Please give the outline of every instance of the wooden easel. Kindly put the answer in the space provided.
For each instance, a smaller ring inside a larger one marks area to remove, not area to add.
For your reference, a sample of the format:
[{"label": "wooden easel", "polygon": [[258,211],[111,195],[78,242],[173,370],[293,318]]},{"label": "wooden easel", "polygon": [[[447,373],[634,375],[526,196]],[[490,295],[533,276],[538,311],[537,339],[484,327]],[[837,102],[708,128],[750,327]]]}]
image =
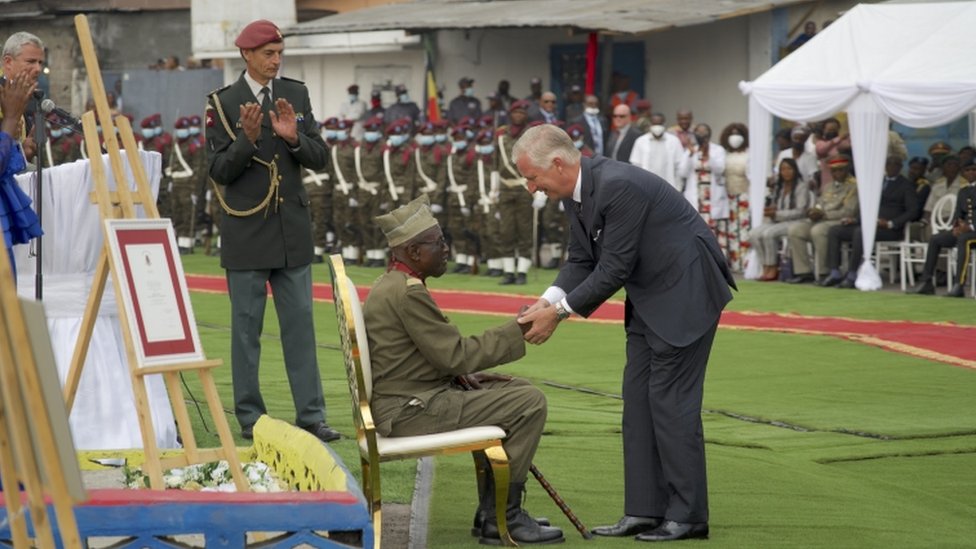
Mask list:
[{"label": "wooden easel", "polygon": [[[112,273],[122,332],[145,453],[144,468],[153,489],[165,489],[162,473],[164,469],[223,459],[227,461],[238,491],[249,491],[249,484],[244,477],[211,370],[223,364],[221,360],[206,360],[145,367],[139,364],[134,336],[130,329],[117,269],[108,251],[108,234],[105,230],[105,242],[99,258],[64,390],[65,400],[69,411],[76,393],[108,275]],[[87,19],[84,15],[76,15],[75,23],[104,139],[116,185],[116,192],[109,192],[98,137],[95,113],[90,111],[81,116],[94,186],[93,203],[97,204],[102,219],[136,219],[136,204],[143,206],[147,218],[159,219],[158,213],[128,119],[123,116],[116,117],[113,124]],[[180,455],[161,460],[150,413],[145,375],[163,374],[184,448]],[[221,444],[220,448],[198,449],[178,376],[185,371],[197,371]],[[123,141],[137,189],[133,195],[128,186],[115,129]]]},{"label": "wooden easel", "polygon": [[40,547],[55,547],[52,524],[44,498],[49,495],[57,517],[57,525],[64,548],[82,548],[73,507],[78,501],[72,498],[67,487],[64,465],[60,460],[49,415],[42,396],[37,367],[7,254],[4,250],[0,255],[0,394],[0,473],[3,483],[3,492],[14,545],[18,549],[31,547],[19,484],[23,484],[36,545]]}]

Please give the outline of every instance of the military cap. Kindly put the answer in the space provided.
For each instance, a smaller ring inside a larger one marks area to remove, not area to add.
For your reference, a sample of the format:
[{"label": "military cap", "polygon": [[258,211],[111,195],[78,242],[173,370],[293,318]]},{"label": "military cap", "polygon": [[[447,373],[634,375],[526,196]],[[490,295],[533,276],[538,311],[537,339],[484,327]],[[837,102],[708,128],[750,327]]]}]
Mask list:
[{"label": "military cap", "polygon": [[469,77],[465,76],[461,78],[460,78],[458,82],[458,85],[464,87],[469,86],[474,83],[474,80]]},{"label": "military cap", "polygon": [[827,163],[830,169],[841,168],[849,166],[850,160],[847,156],[843,155],[837,155],[828,159]]},{"label": "military cap", "polygon": [[651,107],[651,102],[646,99],[640,99],[636,102],[635,106],[637,110],[649,110]]},{"label": "military cap", "polygon": [[439,132],[445,132],[449,127],[449,122],[445,119],[434,122],[435,130]]},{"label": "military cap", "polygon": [[408,203],[386,214],[381,215],[374,218],[377,224],[383,232],[390,247],[396,247],[406,243],[430,228],[439,225],[431,213],[429,199],[427,194],[422,194]]},{"label": "military cap", "polygon": [[530,101],[524,100],[519,100],[512,102],[509,108],[510,112],[517,110],[527,110],[530,105]]},{"label": "military cap", "polygon": [[161,115],[157,113],[146,117],[141,121],[140,126],[143,128],[153,128],[159,126],[161,123]]},{"label": "military cap", "polygon": [[338,122],[338,118],[336,117],[331,117],[321,122],[321,126],[329,128],[335,128]]},{"label": "military cap", "polygon": [[347,92],[351,94],[358,94],[359,92],[359,87],[356,83],[351,85],[347,87]]},{"label": "military cap", "polygon": [[459,120],[458,125],[465,126],[469,127],[477,125],[477,121],[471,116],[464,116]]},{"label": "military cap", "polygon": [[394,89],[394,92],[398,95],[405,93],[407,93],[407,89],[405,85],[403,84],[397,84]]},{"label": "military cap", "polygon": [[946,162],[958,162],[960,161],[959,157],[953,154],[948,154],[942,158],[942,162],[943,166]]},{"label": "military cap", "polygon": [[917,164],[928,165],[929,161],[929,159],[925,157],[919,156],[915,156],[917,157],[913,157],[909,160],[908,164]]},{"label": "military cap", "polygon": [[479,125],[484,128],[490,127],[494,126],[494,115],[483,115],[479,120]]},{"label": "military cap", "polygon": [[364,129],[375,130],[382,128],[383,122],[383,116],[374,116],[364,121]]},{"label": "military cap", "polygon": [[343,119],[338,119],[336,122],[335,129],[349,129],[353,127],[355,121]]},{"label": "military cap", "polygon": [[412,122],[409,118],[403,118],[396,120],[387,125],[385,132],[388,135],[408,133]]},{"label": "military cap", "polygon": [[432,121],[427,121],[419,126],[418,132],[424,134],[431,134],[435,132],[437,128],[436,123]]},{"label": "military cap", "polygon": [[257,48],[272,42],[283,42],[283,37],[277,26],[273,22],[262,19],[251,22],[243,28],[234,43],[239,49],[252,49]]},{"label": "military cap", "polygon": [[952,150],[951,146],[946,143],[942,141],[939,141],[930,146],[928,151],[930,155],[945,154],[949,154]]},{"label": "military cap", "polygon": [[566,133],[574,140],[578,139],[584,135],[584,131],[583,127],[579,124],[573,124],[565,129]]},{"label": "military cap", "polygon": [[492,143],[494,139],[494,130],[491,128],[485,128],[480,131],[476,136],[475,141],[478,143],[482,143],[486,144],[488,143]]},{"label": "military cap", "polygon": [[190,120],[186,117],[180,117],[174,122],[174,127],[178,129],[184,129],[190,127]]},{"label": "military cap", "polygon": [[197,115],[193,115],[189,117],[188,118],[190,126],[200,126],[202,122],[201,116]]},{"label": "military cap", "polygon": [[452,127],[450,131],[450,136],[461,136],[466,138],[466,133],[469,128],[467,125],[459,124]]}]

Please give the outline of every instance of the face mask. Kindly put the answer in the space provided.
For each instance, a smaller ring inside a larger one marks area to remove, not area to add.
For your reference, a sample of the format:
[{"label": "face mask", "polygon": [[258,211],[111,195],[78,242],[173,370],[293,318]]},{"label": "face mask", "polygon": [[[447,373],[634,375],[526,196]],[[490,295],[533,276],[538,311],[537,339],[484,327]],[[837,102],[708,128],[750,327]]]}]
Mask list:
[{"label": "face mask", "polygon": [[586,107],[585,109],[585,113],[589,115],[595,116],[599,114],[599,108],[595,107]]},{"label": "face mask", "polygon": [[409,102],[409,96],[407,93],[399,94],[399,98],[400,102],[405,103]]},{"label": "face mask", "polygon": [[626,91],[622,91],[615,94],[622,100],[626,100],[628,92]]},{"label": "face mask", "polygon": [[699,145],[703,145],[708,142],[709,137],[708,135],[700,134],[695,134],[695,138],[697,142]]},{"label": "face mask", "polygon": [[344,141],[348,139],[348,132],[345,130],[337,130],[335,136],[335,140],[340,141]]},{"label": "face mask", "polygon": [[465,134],[468,139],[473,139],[475,136],[475,132],[471,130],[465,130]]},{"label": "face mask", "polygon": [[158,136],[162,135],[163,131],[162,127],[157,127],[153,130],[155,130],[155,135]]},{"label": "face mask", "polygon": [[335,139],[336,135],[336,130],[330,129],[325,129],[323,132],[323,137],[327,140],[331,140]]},{"label": "face mask", "polygon": [[195,126],[193,126],[189,128],[189,132],[191,136],[195,136],[200,134],[200,128]]},{"label": "face mask", "polygon": [[398,147],[404,143],[405,143],[409,136],[403,135],[394,135],[389,137],[388,142],[392,147]]},{"label": "face mask", "polygon": [[478,145],[477,148],[477,152],[484,155],[491,155],[494,151],[494,145]]},{"label": "face mask", "polygon": [[466,149],[467,145],[467,141],[453,141],[453,148],[456,150],[462,150]]},{"label": "face mask", "polygon": [[447,141],[447,135],[445,134],[438,134],[434,136],[436,142],[438,143],[442,143]]},{"label": "face mask", "polygon": [[368,142],[378,142],[381,137],[380,132],[374,131],[368,131],[364,133],[364,139]]},{"label": "face mask", "polygon": [[472,97],[474,96],[474,92],[473,88],[469,87],[470,88],[465,88],[464,93],[464,95],[468,97]]},{"label": "face mask", "polygon": [[427,146],[432,145],[435,141],[434,136],[430,135],[418,135],[416,139],[418,143],[422,146]]},{"label": "face mask", "polygon": [[744,141],[744,137],[740,135],[730,135],[728,138],[728,142],[731,148],[737,149],[743,145]]},{"label": "face mask", "polygon": [[357,101],[358,99],[358,95],[354,94],[351,94],[348,96],[350,103],[353,103]]},{"label": "face mask", "polygon": [[[141,131],[142,134],[145,139],[149,139],[155,136],[155,129],[151,128],[142,128]],[[100,126],[99,128],[99,134],[100,132]]]},{"label": "face mask", "polygon": [[583,147],[584,143],[584,142],[581,138],[580,140],[574,141],[574,144],[577,149],[581,149]]},{"label": "face mask", "polygon": [[178,128],[180,129],[176,129],[176,137],[179,139],[185,139],[189,137],[189,130],[185,128]]},{"label": "face mask", "polygon": [[656,137],[661,137],[664,133],[666,128],[662,125],[656,124],[658,125],[653,125],[649,128],[651,133]]},{"label": "face mask", "polygon": [[824,138],[829,140],[832,139],[836,138],[839,134],[836,132],[828,132],[824,133]]},{"label": "face mask", "polygon": [[50,133],[51,133],[51,137],[56,139],[62,136],[64,130],[60,129],[52,129]]}]

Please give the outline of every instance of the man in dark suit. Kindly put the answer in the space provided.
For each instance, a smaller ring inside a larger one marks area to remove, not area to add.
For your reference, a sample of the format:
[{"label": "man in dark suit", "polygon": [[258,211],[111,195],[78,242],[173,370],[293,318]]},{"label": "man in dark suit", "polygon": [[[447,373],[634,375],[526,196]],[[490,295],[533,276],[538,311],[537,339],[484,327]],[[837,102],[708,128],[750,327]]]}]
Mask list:
[{"label": "man in dark suit", "polygon": [[547,340],[559,322],[574,313],[587,316],[622,287],[626,289],[625,326],[627,337],[627,361],[623,378],[623,435],[625,491],[624,517],[614,525],[593,529],[594,534],[608,536],[636,536],[645,542],[708,537],[708,515],[704,444],[700,417],[705,369],[722,308],[731,300],[735,283],[713,233],[692,206],[666,181],[640,168],[601,157],[583,159],[564,132],[548,125],[527,129],[512,154],[530,192],[542,191],[551,199],[561,199],[572,226],[569,256],[552,286],[519,320],[533,325],[524,338],[537,345]]},{"label": "man in dark suit", "polygon": [[632,114],[629,106],[625,104],[621,104],[614,107],[612,115],[612,128],[607,143],[605,154],[608,158],[629,163],[630,157],[635,141],[641,134],[632,122]]},{"label": "man in dark suit", "polygon": [[209,146],[209,175],[215,183],[226,185],[224,192],[213,186],[223,210],[221,264],[225,269],[232,310],[232,332],[231,353],[235,411],[244,438],[251,439],[253,424],[267,411],[259,389],[260,338],[267,296],[266,283],[271,285],[279,322],[284,359],[296,410],[296,424],[327,442],[341,436],[325,423],[325,406],[317,362],[311,298],[311,265],[313,253],[309,200],[303,185],[302,168],[320,171],[327,162],[326,148],[313,115],[307,89],[300,81],[276,77],[281,64],[284,39],[272,21],[260,20],[246,25],[235,42],[248,67],[236,82],[208,96],[206,141]]},{"label": "man in dark suit", "polygon": [[600,100],[594,95],[587,95],[584,100],[584,114],[575,120],[569,120],[570,124],[576,123],[581,125],[584,129],[584,143],[598,155],[607,155],[605,148],[606,141],[609,136],[609,123],[607,119],[600,111]]},{"label": "man in dark suit", "polygon": [[[916,218],[919,206],[914,184],[900,174],[902,167],[902,160],[896,156],[889,156],[886,161],[885,176],[882,186],[876,232],[876,241],[893,241],[902,239],[904,235],[904,226]],[[828,232],[828,241],[827,262],[831,272],[821,285],[826,286],[837,285],[842,288],[854,288],[863,253],[862,230],[856,219],[850,219],[830,228]],[[852,253],[847,274],[842,276],[839,268],[841,264],[841,246],[843,242],[851,242]]]}]

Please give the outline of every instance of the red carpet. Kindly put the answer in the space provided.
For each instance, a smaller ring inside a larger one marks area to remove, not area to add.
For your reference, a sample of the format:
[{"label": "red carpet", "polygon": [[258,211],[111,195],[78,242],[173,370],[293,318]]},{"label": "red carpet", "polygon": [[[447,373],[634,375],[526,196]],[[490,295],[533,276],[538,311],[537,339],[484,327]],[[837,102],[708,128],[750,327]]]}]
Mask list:
[{"label": "red carpet", "polygon": [[[818,317],[787,314],[725,311],[719,327],[727,329],[747,330],[834,336],[880,347],[905,354],[976,370],[976,326],[964,326],[942,323],[927,323],[903,321],[876,321],[834,317]],[[512,316],[521,306],[533,303],[536,298],[497,293],[468,292],[445,290],[432,290],[432,295],[444,311]],[[226,281],[223,277],[187,275],[188,288],[195,291],[226,293]],[[586,321],[622,323],[624,306],[623,301],[606,302]],[[332,301],[331,285],[315,284],[313,288],[313,299],[320,301]],[[360,298],[364,300],[369,288],[359,288]]]}]

